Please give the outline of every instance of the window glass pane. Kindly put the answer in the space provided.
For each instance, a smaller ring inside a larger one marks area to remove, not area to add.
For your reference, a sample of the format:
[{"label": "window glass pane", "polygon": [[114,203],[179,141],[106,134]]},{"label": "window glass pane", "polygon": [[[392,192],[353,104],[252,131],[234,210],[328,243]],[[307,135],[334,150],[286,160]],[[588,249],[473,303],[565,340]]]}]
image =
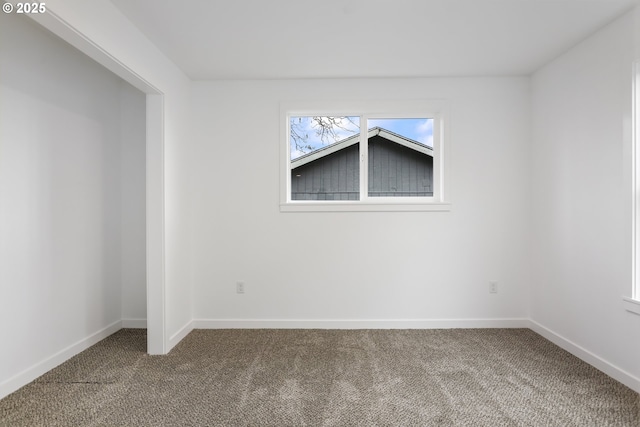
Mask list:
[{"label": "window glass pane", "polygon": [[368,120],[367,126],[369,130],[368,151],[368,197],[433,197],[433,129],[434,121],[430,118],[398,118],[394,119],[379,118]]},{"label": "window glass pane", "polygon": [[359,200],[359,146],[360,118],[345,116],[291,116],[290,121],[290,144],[291,200]]}]

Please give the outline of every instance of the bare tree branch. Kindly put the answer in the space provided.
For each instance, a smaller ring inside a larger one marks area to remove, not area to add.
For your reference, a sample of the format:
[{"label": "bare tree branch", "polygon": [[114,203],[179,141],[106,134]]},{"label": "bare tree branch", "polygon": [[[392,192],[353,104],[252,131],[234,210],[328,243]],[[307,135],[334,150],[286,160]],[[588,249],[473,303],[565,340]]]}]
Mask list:
[{"label": "bare tree branch", "polygon": [[[354,122],[352,118],[347,116],[334,117],[332,116],[313,116],[311,127],[314,128],[316,135],[326,145],[337,142],[339,137],[338,130],[341,130],[352,133],[357,132],[353,129],[359,129],[358,124]],[[297,150],[304,153],[307,153],[318,147],[313,147],[308,141],[309,136],[303,127],[302,117],[299,117],[290,119],[290,132],[291,138]]]}]

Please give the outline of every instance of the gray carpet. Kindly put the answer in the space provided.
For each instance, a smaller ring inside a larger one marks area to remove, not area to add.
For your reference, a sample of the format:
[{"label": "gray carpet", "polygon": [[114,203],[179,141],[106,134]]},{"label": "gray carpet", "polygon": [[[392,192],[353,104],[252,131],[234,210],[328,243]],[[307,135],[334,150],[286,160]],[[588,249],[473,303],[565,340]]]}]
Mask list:
[{"label": "gray carpet", "polygon": [[640,426],[640,396],[636,393],[527,329],[479,329],[475,330],[197,330],[192,332],[167,356],[145,355],[146,337],[144,330],[122,330],[0,401],[0,426],[598,426]]}]

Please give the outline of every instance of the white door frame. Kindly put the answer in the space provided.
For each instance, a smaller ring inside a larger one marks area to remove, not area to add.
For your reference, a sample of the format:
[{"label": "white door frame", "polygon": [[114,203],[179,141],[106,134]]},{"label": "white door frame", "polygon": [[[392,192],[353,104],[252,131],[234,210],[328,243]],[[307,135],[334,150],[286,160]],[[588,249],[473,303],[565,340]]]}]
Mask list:
[{"label": "white door frame", "polygon": [[164,244],[165,240],[164,171],[164,96],[163,92],[109,53],[89,37],[53,12],[47,3],[47,13],[28,15],[32,19],[106,68],[146,94],[146,240],[147,310],[147,350],[149,354],[167,354],[165,295],[165,257]]}]

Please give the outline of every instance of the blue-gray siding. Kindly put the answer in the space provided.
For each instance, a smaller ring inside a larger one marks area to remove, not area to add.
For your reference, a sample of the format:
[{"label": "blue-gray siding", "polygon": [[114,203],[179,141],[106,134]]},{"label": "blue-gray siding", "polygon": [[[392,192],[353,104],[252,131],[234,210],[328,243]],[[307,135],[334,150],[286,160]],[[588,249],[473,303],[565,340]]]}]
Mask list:
[{"label": "blue-gray siding", "polygon": [[[433,161],[432,157],[395,143],[376,135],[369,139],[369,197],[421,197],[433,195]],[[359,200],[359,165],[358,144],[356,144],[291,170],[291,200]]]},{"label": "blue-gray siding", "polygon": [[369,139],[369,150],[368,193],[369,197],[424,197],[433,195],[433,161],[432,157],[396,143],[391,142],[380,136],[375,136]]},{"label": "blue-gray siding", "polygon": [[359,200],[359,178],[358,145],[356,144],[296,168],[291,173],[291,200]]}]

